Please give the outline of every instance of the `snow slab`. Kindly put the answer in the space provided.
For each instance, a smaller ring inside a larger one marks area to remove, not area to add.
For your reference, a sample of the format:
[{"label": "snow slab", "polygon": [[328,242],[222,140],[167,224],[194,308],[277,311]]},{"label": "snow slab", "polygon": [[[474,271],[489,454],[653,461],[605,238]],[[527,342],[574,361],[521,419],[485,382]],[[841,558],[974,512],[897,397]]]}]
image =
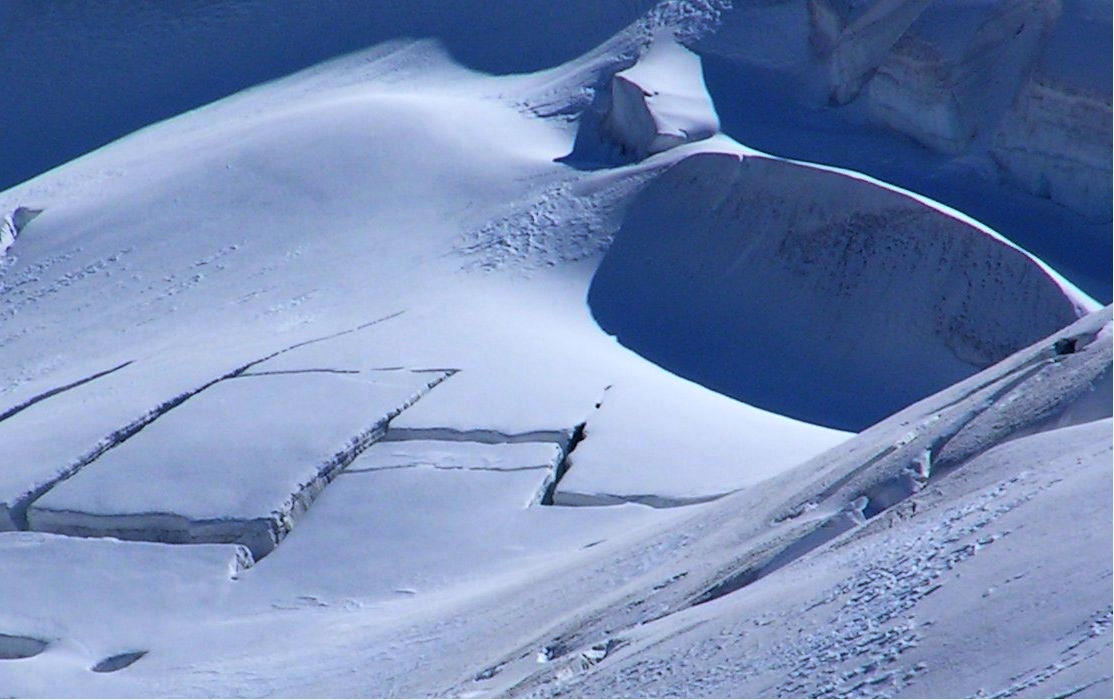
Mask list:
[{"label": "snow slab", "polygon": [[244,376],[222,381],[184,403],[36,501],[27,512],[32,530],[168,542],[242,542],[259,558],[269,553],[317,493],[351,457],[383,434],[391,417],[420,396],[445,375],[403,371],[388,376],[309,373]]},{"label": "snow slab", "polygon": [[510,471],[551,470],[562,456],[560,446],[553,442],[540,440],[501,444],[489,444],[478,442],[417,439],[413,440],[381,442],[372,447],[360,458],[358,467],[352,466],[347,471],[359,470],[369,472],[373,471],[427,467],[435,469],[452,470],[505,472]]},{"label": "snow slab", "polygon": [[631,502],[660,507],[678,506],[712,499],[757,483],[847,439],[851,434],[797,422],[708,391],[692,382],[656,371],[648,364],[643,369],[615,381],[600,398],[600,407],[587,416],[582,438],[569,457],[569,468],[559,483],[553,500],[557,506],[602,505]]},{"label": "snow slab", "polygon": [[554,436],[544,434],[539,436],[525,435],[521,440],[505,441],[498,437],[490,442],[476,442],[466,439],[402,439],[386,440],[372,447],[361,460],[359,470],[365,472],[425,467],[440,470],[479,472],[532,472],[531,477],[535,485],[525,505],[539,505],[562,469],[568,446],[568,438],[562,434]]},{"label": "snow slab", "polygon": [[296,604],[298,596],[309,596],[333,606],[349,601],[424,599],[439,590],[461,590],[498,577],[520,579],[526,571],[551,564],[556,557],[594,543],[654,515],[635,505],[598,512],[537,505],[538,494],[562,453],[551,443],[488,444],[424,441],[378,442],[359,457],[325,491],[283,545],[242,578],[245,596],[279,601],[280,606]]},{"label": "snow slab", "polygon": [[24,399],[6,406],[3,412],[7,417],[0,421],[0,442],[4,447],[4,463],[0,473],[0,530],[17,529],[23,521],[25,508],[29,502],[64,477],[85,466],[85,461],[116,441],[120,432],[149,418],[165,403],[202,386],[215,377],[208,372],[227,371],[226,367],[211,368],[199,361],[186,366],[160,356],[140,362],[108,360],[85,376],[67,372],[24,384],[10,396]]}]

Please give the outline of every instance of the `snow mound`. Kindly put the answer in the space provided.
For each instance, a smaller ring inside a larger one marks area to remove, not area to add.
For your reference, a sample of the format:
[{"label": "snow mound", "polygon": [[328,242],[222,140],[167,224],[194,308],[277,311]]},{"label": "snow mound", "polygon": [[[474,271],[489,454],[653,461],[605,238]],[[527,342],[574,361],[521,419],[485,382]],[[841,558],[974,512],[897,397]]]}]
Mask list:
[{"label": "snow mound", "polygon": [[582,114],[576,144],[568,159],[573,162],[588,161],[637,161],[684,144],[709,138],[719,131],[719,120],[703,79],[701,58],[666,33],[658,33],[651,45],[634,65],[613,75],[606,91],[599,92],[592,107]]},{"label": "snow mound", "polygon": [[1090,300],[1059,282],[1027,254],[994,235],[894,189],[844,173],[767,158],[705,153],[685,158],[650,185],[633,206],[593,279],[587,299],[599,324],[622,343],[655,362],[708,387],[764,409],[840,429],[859,430],[915,400],[974,373],[1076,319]]},{"label": "snow mound", "polygon": [[615,75],[611,84],[611,107],[604,121],[604,131],[626,151],[641,159],[685,143],[707,138],[718,132],[718,119],[703,81],[700,58],[671,39],[659,38],[645,55],[632,67]]}]

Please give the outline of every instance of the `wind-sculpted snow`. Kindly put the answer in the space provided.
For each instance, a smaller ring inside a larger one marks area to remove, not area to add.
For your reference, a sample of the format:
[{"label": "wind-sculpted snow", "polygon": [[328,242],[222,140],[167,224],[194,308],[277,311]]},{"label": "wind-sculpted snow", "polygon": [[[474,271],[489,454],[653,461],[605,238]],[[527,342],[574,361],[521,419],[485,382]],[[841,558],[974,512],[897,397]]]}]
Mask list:
[{"label": "wind-sculpted snow", "polygon": [[[206,545],[174,546],[107,539],[80,539],[42,533],[0,532],[0,558],[5,564],[0,584],[0,684],[11,690],[20,678],[32,678],[42,695],[49,684],[67,677],[85,678],[94,666],[105,672],[124,667],[127,651],[135,663],[141,650],[156,649],[182,619],[195,619],[201,610],[194,605],[202,599],[201,608],[212,606],[231,589],[232,580],[251,566],[251,554],[239,545]],[[59,566],[69,573],[46,583],[41,575]],[[4,650],[35,657],[9,662]],[[106,615],[106,605],[115,608]],[[5,636],[16,640],[5,644]]]},{"label": "wind-sculpted snow", "polygon": [[858,430],[916,400],[997,361],[1077,318],[1090,300],[1066,289],[1026,254],[985,231],[900,192],[851,175],[768,158],[699,153],[680,162],[639,195],[593,279],[588,301],[600,325],[624,344],[662,366],[716,390],[768,410],[836,428]]},{"label": "wind-sculpted snow", "polygon": [[43,210],[20,206],[0,219],[0,255],[4,254],[14,243],[16,239],[29,222],[42,213]]},{"label": "wind-sculpted snow", "polygon": [[32,657],[41,653],[49,645],[46,641],[30,637],[0,633],[0,660],[22,659]]}]

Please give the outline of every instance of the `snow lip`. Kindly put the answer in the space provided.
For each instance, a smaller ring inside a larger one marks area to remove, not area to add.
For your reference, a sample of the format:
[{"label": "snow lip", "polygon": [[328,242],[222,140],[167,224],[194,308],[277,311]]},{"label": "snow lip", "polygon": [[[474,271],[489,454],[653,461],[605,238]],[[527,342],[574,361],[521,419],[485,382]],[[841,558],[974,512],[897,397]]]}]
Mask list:
[{"label": "snow lip", "polygon": [[174,513],[93,513],[39,506],[33,506],[28,515],[31,531],[83,538],[112,538],[124,541],[157,543],[178,545],[199,544],[237,544],[246,547],[254,563],[276,548],[278,536],[275,519],[267,518],[225,518],[199,519]]}]

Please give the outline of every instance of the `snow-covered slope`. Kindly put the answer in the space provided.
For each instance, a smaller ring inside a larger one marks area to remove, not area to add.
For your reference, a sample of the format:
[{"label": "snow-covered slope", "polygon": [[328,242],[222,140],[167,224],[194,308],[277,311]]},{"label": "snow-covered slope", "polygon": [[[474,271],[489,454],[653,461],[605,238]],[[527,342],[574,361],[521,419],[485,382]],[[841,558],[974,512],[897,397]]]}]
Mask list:
[{"label": "snow-covered slope", "polygon": [[991,233],[906,195],[857,176],[761,157],[703,153],[686,158],[652,183],[634,204],[593,280],[588,300],[601,327],[654,361],[719,391],[770,410],[843,429],[860,430],[909,403],[998,360],[1075,319],[1088,302],[1085,297],[1048,274],[1038,263]]},{"label": "snow-covered slope", "polygon": [[[1073,525],[1061,515],[1076,500],[1081,518],[1109,521],[1110,315],[1041,260],[960,213],[862,175],[765,156],[714,131],[720,120],[693,52],[729,14],[721,3],[664,2],[653,8],[600,4],[611,37],[579,58],[563,34],[600,16],[572,13],[536,39],[546,70],[498,77],[468,70],[432,40],[389,41],[154,125],[1,193],[0,332],[0,567],[0,684],[4,694],[29,696],[554,694],[825,694],[870,678],[874,694],[963,692],[1077,678],[1102,691],[1099,662],[1109,658],[1109,550],[1102,527],[1050,556],[1043,545]],[[1017,624],[1043,586],[1066,592],[1020,653],[989,652],[985,670],[950,674],[945,654],[980,648],[957,627],[982,586],[1024,591],[1015,606],[973,601],[1002,625]],[[954,547],[987,547],[983,511],[1029,523],[998,568],[926,596],[961,562]],[[876,607],[828,592],[857,589],[900,541],[920,543],[895,580],[920,577]],[[771,651],[753,677],[740,665],[718,672],[721,632],[730,656],[752,642]],[[893,609],[940,603],[939,629],[895,627]],[[436,18],[451,50],[486,41],[444,13]],[[841,633],[858,645],[850,657],[822,657]],[[909,636],[924,655],[921,668],[893,644]],[[855,436],[850,433],[924,395],[933,395]],[[1057,579],[1054,572],[1086,553],[1086,566]],[[801,638],[791,620],[813,620],[815,637]],[[762,597],[781,581],[793,591],[778,602]],[[778,616],[760,635],[734,629]],[[656,648],[690,661],[663,667]],[[603,136],[628,148],[612,160]],[[380,30],[393,37],[418,16]],[[1035,640],[1064,634],[1064,649]]]},{"label": "snow-covered slope", "polygon": [[[1109,306],[967,380],[914,405],[796,469],[695,512],[693,516],[639,542],[607,546],[572,572],[585,602],[555,615],[555,623],[490,660],[491,677],[463,681],[448,692],[508,693],[517,696],[868,696],[1075,695],[1098,698],[1109,692],[1110,639],[1111,387],[1111,311]],[[533,650],[547,650],[535,663]]]}]

